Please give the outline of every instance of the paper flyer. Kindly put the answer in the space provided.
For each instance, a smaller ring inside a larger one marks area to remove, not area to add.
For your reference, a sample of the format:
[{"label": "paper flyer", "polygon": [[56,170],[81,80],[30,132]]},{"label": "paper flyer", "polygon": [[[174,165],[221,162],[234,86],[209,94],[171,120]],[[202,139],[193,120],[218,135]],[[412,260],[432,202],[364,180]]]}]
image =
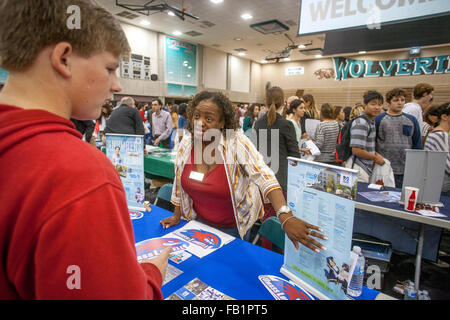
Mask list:
[{"label": "paper flyer", "polygon": [[225,245],[234,240],[235,238],[218,230],[196,221],[191,221],[181,228],[165,236],[176,239],[177,238],[187,242],[191,245],[186,250],[198,257],[201,258],[215,251]]},{"label": "paper flyer", "polygon": [[184,272],[170,264],[168,264],[166,271],[166,275],[162,285],[164,285],[172,280]]},{"label": "paper flyer", "polygon": [[145,196],[144,169],[144,136],[136,135],[128,135],[106,134],[106,155],[111,161],[113,165],[116,169],[121,179],[125,190],[127,203],[128,207],[132,210],[145,210],[144,204]]},{"label": "paper flyer", "polygon": [[163,238],[153,238],[145,240],[135,244],[136,248],[137,258],[139,262],[145,259],[152,259],[159,255],[164,249],[168,247],[172,247],[171,256],[183,252],[188,248],[191,244],[178,238],[165,237]]},{"label": "paper flyer", "polygon": [[169,296],[164,300],[236,300],[227,295],[211,287],[199,279],[195,278],[187,284]]},{"label": "paper flyer", "polygon": [[270,275],[260,275],[258,278],[264,286],[271,294],[276,300],[317,300],[305,290],[293,282],[284,279],[276,276]]},{"label": "paper flyer", "polygon": [[346,299],[346,291],[350,268],[350,257],[355,204],[357,185],[357,171],[340,167],[292,158],[288,158],[288,187],[287,194],[288,204],[296,217],[321,228],[329,240],[316,239],[327,248],[317,253],[302,245],[296,250],[290,239],[286,237],[284,263],[281,272],[305,288],[314,295],[321,299]]}]

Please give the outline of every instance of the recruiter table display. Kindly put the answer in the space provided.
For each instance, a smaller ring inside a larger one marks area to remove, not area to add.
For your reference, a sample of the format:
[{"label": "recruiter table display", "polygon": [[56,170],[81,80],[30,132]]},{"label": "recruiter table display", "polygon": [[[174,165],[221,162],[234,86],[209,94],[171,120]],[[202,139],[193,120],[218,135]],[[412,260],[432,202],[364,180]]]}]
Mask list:
[{"label": "recruiter table display", "polygon": [[152,176],[161,177],[169,179],[174,179],[175,175],[174,170],[174,166],[176,155],[176,151],[147,145],[146,148],[148,152],[148,155],[144,157],[144,172],[152,177]]},{"label": "recruiter table display", "polygon": [[[159,224],[160,220],[169,217],[173,213],[152,205],[152,211],[143,213],[139,216],[134,216],[132,220],[136,244],[142,244],[145,240],[169,236],[171,240],[165,245],[172,245],[178,248],[169,261],[168,275],[165,280],[172,279],[163,285],[162,292],[165,299],[182,296],[187,300],[195,298],[201,299],[271,300],[278,299],[288,300],[293,299],[309,300],[315,298],[311,293],[304,291],[279,272],[283,262],[283,255],[278,254],[240,239],[234,239],[201,258],[194,254],[184,257],[180,256],[181,249],[187,240],[171,237],[179,231],[185,230],[188,223],[182,220],[179,225],[165,229]],[[364,287],[362,296],[356,299],[367,300],[373,300],[378,297],[383,296],[378,291]],[[212,237],[203,238],[199,235],[192,235],[200,241],[214,245],[215,241]],[[140,255],[145,254],[142,247],[136,252]],[[149,249],[154,250],[159,247],[150,244]]]},{"label": "recruiter table display", "polygon": [[391,188],[385,188],[385,191],[379,192],[368,189],[368,184],[364,183],[358,183],[358,191],[355,207],[364,211],[355,213],[354,231],[357,232],[367,234],[392,243],[393,249],[417,255],[416,256],[415,275],[415,286],[419,288],[421,261],[422,257],[428,258],[434,260],[438,253],[441,232],[441,228],[450,229],[450,197],[441,196],[440,201],[444,204],[439,210],[442,217],[436,217],[423,215],[417,212],[411,212],[404,210],[404,206],[398,202],[399,196],[401,189]]}]

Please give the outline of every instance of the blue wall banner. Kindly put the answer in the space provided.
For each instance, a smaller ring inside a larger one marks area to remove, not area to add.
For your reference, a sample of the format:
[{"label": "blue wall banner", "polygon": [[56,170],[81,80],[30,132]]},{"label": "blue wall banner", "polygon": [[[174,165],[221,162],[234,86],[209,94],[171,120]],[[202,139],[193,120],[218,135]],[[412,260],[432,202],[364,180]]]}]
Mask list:
[{"label": "blue wall banner", "polygon": [[328,240],[315,239],[327,248],[317,253],[300,244],[297,251],[291,241],[286,235],[285,244],[284,263],[280,271],[285,275],[318,298],[323,299],[341,300],[346,299],[346,292],[351,273],[351,264],[350,259],[355,203],[357,187],[357,171],[350,169],[309,161],[292,158],[288,158],[288,173],[287,202],[294,215],[300,219],[321,228]]},{"label": "blue wall banner", "polygon": [[165,37],[165,81],[172,83],[196,85],[197,83],[197,46],[192,44],[168,37]]},{"label": "blue wall banner", "polygon": [[144,203],[145,195],[144,172],[144,137],[139,135],[128,135],[106,134],[106,155],[111,161],[118,172],[124,186],[128,208],[131,210],[145,210]]},{"label": "blue wall banner", "polygon": [[450,73],[450,56],[446,55],[444,56],[411,58],[381,61],[361,60],[357,60],[349,58],[339,57],[334,57],[333,59],[336,77],[335,80],[344,80],[356,78],[386,77],[397,76],[415,76],[422,75],[445,74]]}]

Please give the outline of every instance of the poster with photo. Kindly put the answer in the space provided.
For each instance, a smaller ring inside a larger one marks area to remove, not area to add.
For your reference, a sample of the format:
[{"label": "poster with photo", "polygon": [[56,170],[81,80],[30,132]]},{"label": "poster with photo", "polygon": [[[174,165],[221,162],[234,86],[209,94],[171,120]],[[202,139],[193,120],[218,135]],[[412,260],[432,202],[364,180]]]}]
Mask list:
[{"label": "poster with photo", "polygon": [[140,135],[128,135],[106,134],[106,155],[111,161],[121,178],[126,194],[127,203],[130,210],[145,210],[144,204],[145,196],[144,171],[144,137]]},{"label": "poster with photo", "polygon": [[291,240],[286,237],[284,262],[281,272],[320,299],[330,299],[337,300],[346,299],[346,291],[350,277],[350,257],[353,227],[357,181],[357,171],[350,169],[309,161],[292,158],[288,158],[288,173],[287,202],[296,217],[321,228],[328,240],[317,240],[327,248],[317,253],[302,245],[296,250]]}]

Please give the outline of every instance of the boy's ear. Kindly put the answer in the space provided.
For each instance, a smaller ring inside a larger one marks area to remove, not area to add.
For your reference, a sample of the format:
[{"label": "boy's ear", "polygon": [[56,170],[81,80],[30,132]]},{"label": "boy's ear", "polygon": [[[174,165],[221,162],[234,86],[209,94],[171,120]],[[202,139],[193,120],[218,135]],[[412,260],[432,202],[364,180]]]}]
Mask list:
[{"label": "boy's ear", "polygon": [[51,52],[51,64],[57,73],[59,73],[62,77],[67,78],[71,77],[72,73],[71,67],[72,67],[71,61],[73,54],[72,47],[70,43],[66,42],[60,42],[54,46]]}]

